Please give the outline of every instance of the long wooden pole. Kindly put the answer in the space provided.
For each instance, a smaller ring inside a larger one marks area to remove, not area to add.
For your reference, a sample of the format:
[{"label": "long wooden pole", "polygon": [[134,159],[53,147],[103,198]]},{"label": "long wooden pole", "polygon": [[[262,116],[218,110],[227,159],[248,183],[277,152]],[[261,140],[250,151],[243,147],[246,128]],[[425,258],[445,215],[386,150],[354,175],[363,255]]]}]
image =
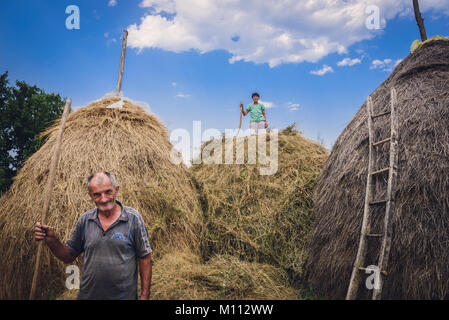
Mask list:
[{"label": "long wooden pole", "polygon": [[[41,224],[45,224],[46,219],[49,208],[50,200],[55,178],[57,166],[60,157],[62,140],[63,135],[67,118],[70,110],[71,104],[71,99],[69,98],[66,103],[61,120],[61,122],[58,133],[55,149],[50,166],[49,174],[46,187],[44,191],[44,202],[41,219]],[[42,242],[46,240],[43,240],[38,243],[38,248],[36,257],[35,266],[30,294],[29,299],[34,300],[38,280],[40,265],[40,260],[42,249]]]},{"label": "long wooden pole", "polygon": [[239,127],[236,135],[234,136],[237,137],[240,131],[242,123],[242,109],[241,107],[240,114],[240,118]]},{"label": "long wooden pole", "polygon": [[368,96],[366,103],[366,110],[368,126],[369,146],[368,163],[367,180],[365,196],[363,219],[358,249],[351,276],[349,286],[346,297],[346,300],[355,300],[357,297],[360,279],[360,267],[364,267],[365,259],[365,255],[367,248],[366,238],[365,235],[370,233],[370,215],[369,204],[372,199],[372,188],[373,178],[371,173],[374,166],[373,156],[374,152],[372,142],[373,144],[373,124],[372,115],[373,109],[371,96]]},{"label": "long wooden pole", "polygon": [[427,37],[425,28],[424,24],[424,20],[422,17],[420,12],[418,0],[413,0],[413,4],[415,16],[420,33],[421,39],[421,41],[423,41],[427,40]]},{"label": "long wooden pole", "polygon": [[119,70],[117,86],[116,91],[116,95],[119,96],[121,91],[123,77],[124,71],[124,66],[126,54],[128,31],[124,30],[122,39],[122,43],[121,56]]}]

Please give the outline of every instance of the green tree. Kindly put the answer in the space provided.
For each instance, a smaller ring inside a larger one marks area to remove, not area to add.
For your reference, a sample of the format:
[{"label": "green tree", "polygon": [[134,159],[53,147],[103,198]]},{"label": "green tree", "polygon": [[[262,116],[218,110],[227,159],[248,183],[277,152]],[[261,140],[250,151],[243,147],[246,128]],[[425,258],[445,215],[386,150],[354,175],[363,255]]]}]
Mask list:
[{"label": "green tree", "polygon": [[0,156],[0,192],[5,192],[12,183],[14,177],[22,166],[26,159],[40,148],[45,141],[39,138],[39,134],[52,124],[57,118],[61,116],[64,108],[65,100],[61,98],[59,94],[48,94],[38,87],[29,85],[22,81],[16,81],[16,87],[8,86],[8,72],[0,75]]}]

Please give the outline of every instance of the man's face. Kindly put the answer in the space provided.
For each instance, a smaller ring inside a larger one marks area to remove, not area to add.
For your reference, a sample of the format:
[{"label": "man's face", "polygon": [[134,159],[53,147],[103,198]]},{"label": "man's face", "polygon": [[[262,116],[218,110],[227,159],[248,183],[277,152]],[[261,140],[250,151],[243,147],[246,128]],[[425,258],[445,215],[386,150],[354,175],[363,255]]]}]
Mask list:
[{"label": "man's face", "polygon": [[90,189],[89,195],[95,203],[99,211],[107,211],[112,210],[115,204],[116,197],[117,191],[118,193],[119,186],[114,187],[110,179],[106,176],[99,176],[95,177],[91,180],[89,189]]},{"label": "man's face", "polygon": [[254,102],[254,104],[257,104],[259,100],[259,97],[256,95],[252,97],[252,98]]}]

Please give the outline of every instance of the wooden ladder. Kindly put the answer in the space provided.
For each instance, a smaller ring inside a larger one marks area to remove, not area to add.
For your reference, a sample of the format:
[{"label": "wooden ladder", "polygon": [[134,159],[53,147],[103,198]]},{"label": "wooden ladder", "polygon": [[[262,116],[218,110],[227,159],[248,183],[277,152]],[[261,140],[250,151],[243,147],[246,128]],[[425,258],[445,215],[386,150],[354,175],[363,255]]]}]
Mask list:
[{"label": "wooden ladder", "polygon": [[[381,113],[373,115],[372,102],[370,95],[366,102],[368,124],[369,144],[369,158],[367,180],[364,209],[360,240],[357,255],[354,264],[346,297],[347,301],[357,299],[359,285],[361,280],[361,273],[366,272],[373,271],[378,273],[377,278],[378,286],[373,288],[372,300],[376,300],[380,299],[383,285],[383,279],[387,274],[386,269],[388,262],[392,238],[392,218],[395,208],[394,192],[397,174],[398,153],[397,118],[395,109],[396,103],[396,91],[393,87],[391,90],[391,111]],[[374,132],[373,127],[375,118],[390,115],[390,120],[391,128],[390,137],[380,141],[374,142],[373,137]],[[364,266],[367,253],[368,241],[372,239],[382,239],[377,268],[376,270]],[[370,207],[385,205],[385,213],[383,225],[383,233],[377,234],[371,232],[371,220]],[[373,171],[374,165],[376,162],[374,148],[385,143],[390,143],[389,155],[389,167]],[[388,181],[386,199],[378,200],[373,199],[373,188],[374,176],[388,173]]]}]

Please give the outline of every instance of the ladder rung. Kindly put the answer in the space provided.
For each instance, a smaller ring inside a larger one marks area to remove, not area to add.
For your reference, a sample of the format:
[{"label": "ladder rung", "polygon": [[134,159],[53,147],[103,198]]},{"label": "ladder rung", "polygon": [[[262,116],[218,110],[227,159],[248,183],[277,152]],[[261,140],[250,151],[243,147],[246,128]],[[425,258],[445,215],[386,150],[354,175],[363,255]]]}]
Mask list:
[{"label": "ladder rung", "polygon": [[385,168],[383,169],[382,169],[372,172],[371,175],[375,175],[384,173],[389,171],[391,169],[389,168]]},{"label": "ladder rung", "polygon": [[385,235],[381,234],[365,234],[366,237],[377,238],[383,237]]},{"label": "ladder rung", "polygon": [[391,138],[389,138],[373,143],[372,146],[377,146],[387,142],[391,141]]},{"label": "ladder rung", "polygon": [[383,204],[387,202],[387,200],[378,200],[376,201],[372,201],[368,203],[371,205],[376,205]]},{"label": "ladder rung", "polygon": [[388,111],[386,112],[374,115],[372,115],[372,119],[376,119],[375,118],[390,114],[391,112],[392,111]]}]

